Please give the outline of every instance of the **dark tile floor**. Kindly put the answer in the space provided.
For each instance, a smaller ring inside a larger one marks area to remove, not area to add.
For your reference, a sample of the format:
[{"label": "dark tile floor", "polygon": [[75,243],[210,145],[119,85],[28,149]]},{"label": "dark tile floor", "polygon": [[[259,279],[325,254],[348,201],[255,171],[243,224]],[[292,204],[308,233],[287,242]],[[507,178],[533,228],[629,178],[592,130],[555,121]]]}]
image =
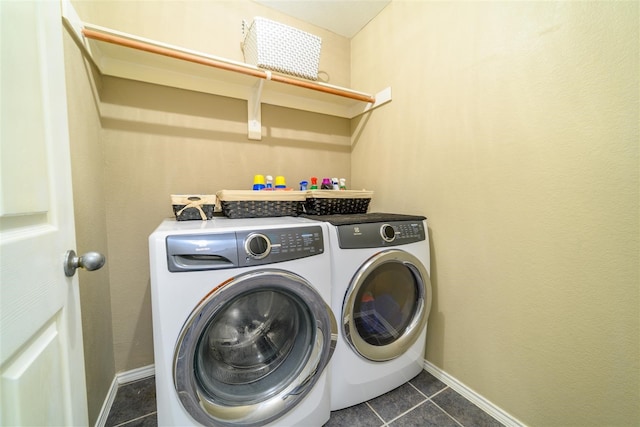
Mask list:
[{"label": "dark tile floor", "polygon": [[[501,424],[472,403],[424,370],[419,375],[407,383],[381,396],[364,403],[332,413],[329,422],[323,427],[379,427],[383,426],[396,427],[410,426],[467,427],[486,427],[501,426]],[[106,427],[144,427],[157,426],[154,376],[121,386],[120,386],[106,422]]]}]

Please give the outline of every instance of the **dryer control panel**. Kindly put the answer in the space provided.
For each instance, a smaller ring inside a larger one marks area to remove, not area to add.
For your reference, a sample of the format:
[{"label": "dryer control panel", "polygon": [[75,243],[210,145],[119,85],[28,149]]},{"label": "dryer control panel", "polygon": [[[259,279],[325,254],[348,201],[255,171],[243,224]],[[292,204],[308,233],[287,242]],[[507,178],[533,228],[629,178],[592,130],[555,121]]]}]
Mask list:
[{"label": "dryer control panel", "polygon": [[324,253],[324,243],[322,230],[321,226],[304,226],[299,227],[260,229],[241,231],[186,235],[175,235],[166,237],[167,253],[167,262],[169,271],[174,272],[212,270],[262,265],[288,261]]},{"label": "dryer control panel", "polygon": [[366,223],[358,224],[342,225],[336,226],[338,235],[339,245],[341,249],[353,249],[395,246],[417,242],[425,240],[426,235],[423,221],[392,221],[388,222]]}]

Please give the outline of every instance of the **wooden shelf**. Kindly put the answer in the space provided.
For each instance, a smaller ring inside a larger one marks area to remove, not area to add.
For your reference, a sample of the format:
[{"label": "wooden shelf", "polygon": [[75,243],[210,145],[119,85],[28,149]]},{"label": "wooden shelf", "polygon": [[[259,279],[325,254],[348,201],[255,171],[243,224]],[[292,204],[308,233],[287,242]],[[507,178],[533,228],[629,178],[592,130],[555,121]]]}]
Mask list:
[{"label": "wooden shelf", "polygon": [[251,65],[167,44],[87,23],[82,22],[69,2],[63,1],[63,17],[64,23],[95,64],[102,74],[234,98],[247,100],[248,116],[248,138],[260,140],[262,135],[261,103],[348,118],[353,118],[370,110],[391,101],[391,88],[387,88],[373,95],[324,83],[306,80],[264,70]]}]

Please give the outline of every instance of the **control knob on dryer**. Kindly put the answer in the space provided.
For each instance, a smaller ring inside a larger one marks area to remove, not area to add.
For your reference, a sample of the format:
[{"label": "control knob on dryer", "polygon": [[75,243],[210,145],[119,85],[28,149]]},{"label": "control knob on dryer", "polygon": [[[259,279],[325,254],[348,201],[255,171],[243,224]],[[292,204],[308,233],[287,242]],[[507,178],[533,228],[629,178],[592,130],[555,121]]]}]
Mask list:
[{"label": "control knob on dryer", "polygon": [[248,236],[245,241],[245,250],[248,256],[254,259],[262,259],[269,255],[271,248],[271,243],[268,237],[263,234],[255,233]]},{"label": "control knob on dryer", "polygon": [[389,224],[383,224],[380,228],[380,234],[383,239],[387,242],[392,242],[394,241],[396,237],[396,233],[393,227]]}]

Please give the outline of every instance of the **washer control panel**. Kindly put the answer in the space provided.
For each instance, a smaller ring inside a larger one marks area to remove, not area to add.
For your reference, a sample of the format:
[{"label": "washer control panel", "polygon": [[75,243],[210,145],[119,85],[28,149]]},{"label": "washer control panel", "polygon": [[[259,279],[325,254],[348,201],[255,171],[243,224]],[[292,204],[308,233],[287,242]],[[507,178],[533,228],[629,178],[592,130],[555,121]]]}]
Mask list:
[{"label": "washer control panel", "polygon": [[397,246],[422,241],[426,239],[425,226],[423,221],[393,221],[389,222],[365,223],[358,224],[342,225],[336,226],[340,248],[345,249],[372,248],[378,247]]},{"label": "washer control panel", "polygon": [[318,226],[302,226],[304,227],[269,229],[259,229],[255,230],[201,234],[167,236],[166,241],[168,270],[174,272],[212,270],[270,264],[298,259],[324,253],[324,244],[322,228]]},{"label": "washer control panel", "polygon": [[239,266],[246,266],[261,265],[292,260],[324,253],[324,245],[322,229],[319,225],[292,228],[259,230],[243,232],[236,232],[239,257]]}]

